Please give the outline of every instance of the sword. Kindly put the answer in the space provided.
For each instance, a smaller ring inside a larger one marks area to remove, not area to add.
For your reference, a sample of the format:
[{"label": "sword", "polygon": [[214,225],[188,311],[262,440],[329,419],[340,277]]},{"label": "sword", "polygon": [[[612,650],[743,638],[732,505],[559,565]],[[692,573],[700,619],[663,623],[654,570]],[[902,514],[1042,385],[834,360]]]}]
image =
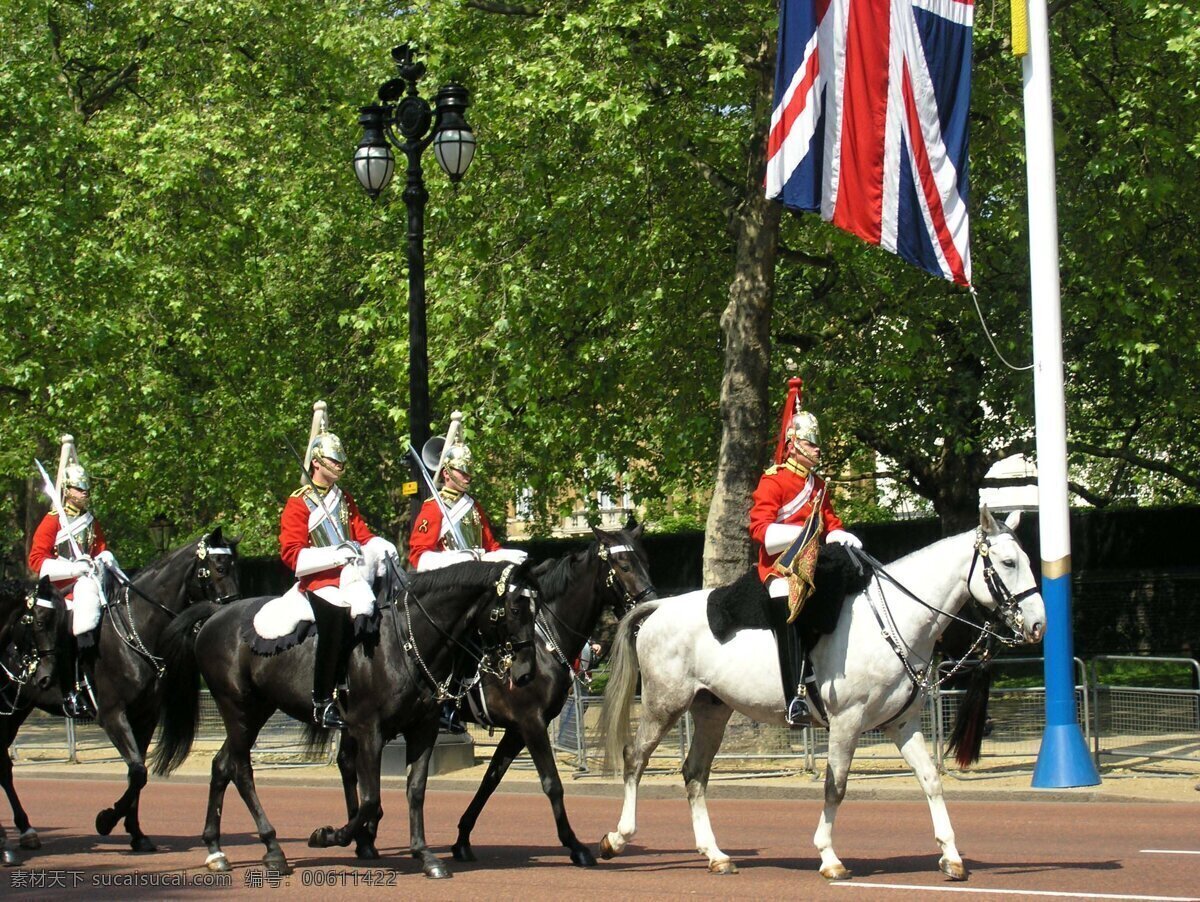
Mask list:
[{"label": "sword", "polygon": [[439,493],[433,484],[423,462],[413,446],[409,443],[408,452],[414,462],[416,470],[435,501],[442,515],[443,522],[449,525],[451,536],[457,546],[456,550],[471,550],[463,537],[456,521],[452,520],[446,507]]},{"label": "sword", "polygon": [[35,458],[34,462],[43,479],[43,490],[51,502],[53,508],[65,532],[72,552],[75,559],[79,560],[85,557],[69,527],[70,520],[63,507],[58,492],[41,462]]}]

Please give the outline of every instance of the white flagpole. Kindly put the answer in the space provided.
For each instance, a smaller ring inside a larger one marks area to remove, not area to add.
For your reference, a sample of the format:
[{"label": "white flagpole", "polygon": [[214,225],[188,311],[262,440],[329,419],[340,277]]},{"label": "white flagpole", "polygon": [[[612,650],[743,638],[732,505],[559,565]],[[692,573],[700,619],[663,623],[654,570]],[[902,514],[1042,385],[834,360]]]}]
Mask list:
[{"label": "white flagpole", "polygon": [[1063,376],[1060,286],[1047,0],[1028,0],[1029,52],[1022,58],[1027,169],[1037,459],[1043,591],[1048,619],[1044,647],[1046,725],[1033,777],[1033,787],[1048,788],[1095,785],[1101,782],[1079,726],[1076,713],[1070,581],[1071,573],[1065,407]]}]

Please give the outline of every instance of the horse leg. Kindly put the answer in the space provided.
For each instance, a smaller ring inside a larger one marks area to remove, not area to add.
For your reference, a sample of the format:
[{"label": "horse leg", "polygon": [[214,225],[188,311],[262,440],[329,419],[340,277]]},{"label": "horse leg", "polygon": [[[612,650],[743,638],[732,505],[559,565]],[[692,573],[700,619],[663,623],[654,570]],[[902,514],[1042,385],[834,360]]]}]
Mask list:
[{"label": "horse leg", "polygon": [[674,705],[664,704],[660,700],[652,699],[647,687],[647,676],[643,669],[643,697],[641,717],[634,741],[623,748],[624,800],[617,830],[606,834],[600,842],[601,857],[607,860],[621,853],[636,832],[636,811],[638,786],[651,755],[665,734],[676,723],[691,701],[690,696]]},{"label": "horse leg", "polygon": [[839,806],[844,798],[849,770],[861,731],[859,721],[847,725],[844,718],[831,718],[824,795],[824,808],[813,841],[821,857],[820,875],[830,880],[845,880],[852,874],[843,864],[833,850],[832,841],[833,828]]},{"label": "horse leg", "polygon": [[520,731],[516,729],[506,729],[496,748],[492,758],[475,795],[461,817],[458,826],[458,837],[452,848],[452,856],[459,861],[474,861],[476,858],[471,847],[470,836],[483,809],[503,778],[512,762],[524,747],[525,743]]},{"label": "horse leg", "polygon": [[232,767],[232,778],[239,793],[254,820],[260,839],[267,848],[262,860],[267,868],[285,875],[293,872],[278,841],[275,829],[269,820],[257,794],[250,754],[253,738],[238,736],[235,742],[230,747],[230,760]]},{"label": "horse leg", "polygon": [[31,850],[39,849],[41,845],[37,832],[32,826],[15,788],[11,755],[11,745],[19,728],[32,709],[14,712],[9,718],[0,718],[0,780],[14,816],[14,826],[19,835],[18,842],[21,848]]},{"label": "horse leg", "polygon": [[[360,809],[359,777],[356,761],[358,746],[357,740],[347,731],[343,731],[336,760],[341,778],[347,811],[347,821],[354,819]],[[378,826],[378,820],[382,818],[382,807],[380,807],[375,820],[364,826],[356,845],[355,857],[365,860],[374,860],[380,857],[375,842]],[[331,844],[331,838],[334,832],[332,827],[324,827],[320,832],[326,846]],[[319,831],[314,831],[313,837],[317,837]]]},{"label": "horse leg", "polygon": [[407,747],[418,752],[410,767],[406,791],[410,820],[410,854],[420,861],[426,877],[438,879],[450,876],[449,870],[430,850],[426,844],[423,809],[430,761],[437,736],[438,722],[436,716],[427,723],[416,726],[405,734]]},{"label": "horse leg", "polygon": [[[146,781],[144,766],[139,785],[128,801],[124,823],[126,831],[131,837],[131,845],[138,851],[156,851],[154,845],[143,833],[140,826],[140,795]],[[130,722],[139,753],[139,760],[144,763],[156,724],[156,718],[143,715],[134,721]]]},{"label": "horse leg", "polygon": [[229,750],[228,738],[212,760],[209,795],[205,827],[202,837],[208,850],[205,866],[211,871],[226,872],[232,870],[220,845],[221,821],[225,793],[234,773],[234,769]]},{"label": "horse leg", "polygon": [[127,765],[127,789],[111,808],[104,809],[98,813],[95,822],[97,832],[102,835],[109,835],[117,822],[124,818],[130,837],[131,848],[138,852],[156,852],[156,845],[141,831],[137,816],[137,806],[141,790],[146,784],[148,775],[140,740],[124,708],[101,704],[98,721]]},{"label": "horse leg", "polygon": [[[594,866],[596,861],[589,849],[579,841],[570,825],[563,801],[563,787],[557,768],[547,729],[539,716],[531,723],[522,724],[522,733],[539,774],[542,787],[551,804],[560,841],[569,850],[572,863],[578,866]],[[580,724],[582,730],[582,712],[579,712]]]},{"label": "horse leg", "polygon": [[942,855],[939,861],[939,869],[952,880],[963,881],[968,878],[968,872],[956,847],[954,834],[944,800],[942,783],[919,727],[920,717],[913,717],[910,721],[888,732],[920,783],[925,793],[932,817],[935,838],[942,850]]},{"label": "horse leg", "polygon": [[21,865],[22,861],[9,844],[7,833],[1,824],[0,827],[0,865],[7,867],[13,867]]},{"label": "horse leg", "polygon": [[315,848],[326,848],[332,846],[346,847],[353,841],[358,841],[358,849],[369,853],[358,857],[370,857],[369,852],[375,850],[373,843],[377,820],[381,813],[379,784],[380,761],[382,750],[382,741],[377,724],[359,732],[351,742],[355,761],[343,763],[339,754],[339,766],[343,775],[343,786],[350,808],[351,790],[345,782],[352,777],[356,779],[353,797],[357,804],[343,827],[335,829],[331,826],[316,828],[309,837],[308,846]]},{"label": "horse leg", "polygon": [[722,741],[727,723],[733,712],[731,708],[707,692],[701,692],[691,706],[694,725],[694,734],[683,768],[683,777],[691,810],[693,827],[698,852],[707,856],[709,873],[720,875],[737,873],[737,867],[717,845],[707,810],[706,791],[713,761]]}]

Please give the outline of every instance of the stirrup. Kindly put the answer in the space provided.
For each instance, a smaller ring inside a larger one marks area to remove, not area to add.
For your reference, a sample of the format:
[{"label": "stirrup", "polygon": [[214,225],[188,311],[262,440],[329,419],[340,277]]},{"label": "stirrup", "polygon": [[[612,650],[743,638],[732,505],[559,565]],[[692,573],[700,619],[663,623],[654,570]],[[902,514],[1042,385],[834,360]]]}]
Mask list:
[{"label": "stirrup", "polygon": [[96,715],[96,709],[90,697],[90,692],[81,687],[69,692],[63,700],[63,708],[65,716],[72,719],[94,719]]},{"label": "stirrup", "polygon": [[812,713],[809,705],[805,697],[798,695],[790,701],[785,717],[788,725],[792,727],[802,727],[812,725]]},{"label": "stirrup", "polygon": [[314,700],[314,721],[317,726],[327,729],[345,729],[347,725],[336,705],[333,698],[322,700]]}]

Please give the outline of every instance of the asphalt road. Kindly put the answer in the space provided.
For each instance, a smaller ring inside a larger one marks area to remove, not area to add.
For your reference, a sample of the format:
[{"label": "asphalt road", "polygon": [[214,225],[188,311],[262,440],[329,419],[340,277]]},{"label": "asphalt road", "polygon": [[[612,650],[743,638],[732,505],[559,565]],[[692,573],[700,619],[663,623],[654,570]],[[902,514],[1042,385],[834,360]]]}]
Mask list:
[{"label": "asphalt road", "polygon": [[[97,837],[92,828],[96,811],[112,803],[124,786],[116,780],[23,779],[19,789],[44,843],[39,851],[23,851],[24,865],[0,872],[5,899],[194,899],[222,895],[295,897],[366,896],[383,892],[424,899],[718,898],[882,899],[953,898],[949,893],[998,897],[1169,899],[1200,898],[1200,806],[1165,802],[950,801],[950,812],[971,876],[967,883],[949,883],[935,870],[938,854],[926,806],[920,801],[847,800],[836,825],[836,849],[855,875],[850,882],[828,885],[816,872],[817,858],[810,841],[820,809],[817,800],[721,799],[709,801],[717,840],[741,867],[737,876],[711,877],[693,846],[688,809],[683,798],[644,800],[639,810],[639,833],[625,855],[584,871],[571,865],[555,838],[548,805],[540,795],[500,793],[493,798],[473,835],[478,862],[458,864],[448,856],[457,821],[470,796],[464,792],[432,790],[425,805],[429,843],[452,867],[450,880],[429,881],[407,853],[407,810],[402,789],[385,790],[386,815],[380,829],[381,860],[362,867],[350,849],[312,850],[305,845],[312,828],[345,819],[340,791],[333,786],[262,785],[259,792],[296,873],[278,879],[261,866],[262,849],[243,803],[232,788],[226,797],[223,844],[234,870],[218,877],[204,870],[205,849],[200,840],[208,787],[192,782],[151,781],[142,798],[142,825],[161,848],[154,854],[132,854],[119,826],[110,837]],[[575,832],[593,846],[620,814],[617,797],[567,796]]]}]

